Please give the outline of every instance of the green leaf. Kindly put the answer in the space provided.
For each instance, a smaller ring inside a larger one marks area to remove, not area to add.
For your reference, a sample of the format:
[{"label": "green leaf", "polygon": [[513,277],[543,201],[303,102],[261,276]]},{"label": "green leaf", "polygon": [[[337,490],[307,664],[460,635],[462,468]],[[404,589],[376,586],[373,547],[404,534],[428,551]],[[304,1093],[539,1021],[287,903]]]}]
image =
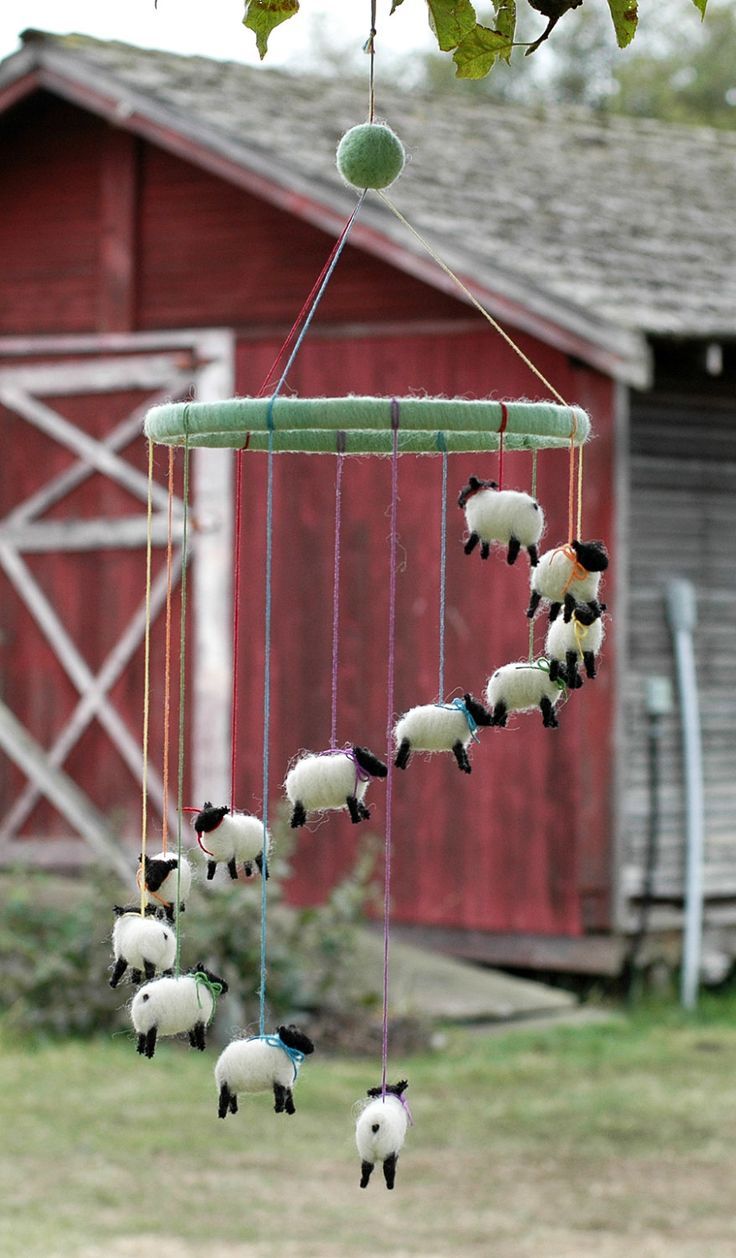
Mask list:
[{"label": "green leaf", "polygon": [[504,61],[510,61],[516,26],[516,0],[493,0],[496,13],[496,19],[495,26],[496,32],[506,37],[509,45],[506,51],[499,54]]},{"label": "green leaf", "polygon": [[427,0],[429,11],[430,25],[436,36],[441,51],[449,51],[457,47],[468,33],[472,31],[477,21],[476,13],[471,0]]},{"label": "green leaf", "polygon": [[615,29],[618,46],[624,49],[632,40],[636,32],[638,21],[638,15],[637,0],[607,0]]},{"label": "green leaf", "polygon": [[[701,15],[701,19],[704,19],[708,0],[693,0],[693,2],[699,11]],[[402,0],[398,0],[399,4]]]},{"label": "green leaf", "polygon": [[475,28],[455,49],[453,57],[456,67],[456,78],[479,79],[484,77],[489,73],[499,56],[505,56],[509,46],[508,36],[477,24]]},{"label": "green leaf", "polygon": [[390,11],[390,15],[394,13],[399,6],[403,3],[403,0],[392,0],[392,6]]},{"label": "green leaf", "polygon": [[242,23],[255,33],[258,51],[261,59],[266,57],[268,38],[274,28],[295,15],[299,10],[299,0],[246,0],[246,13]]}]

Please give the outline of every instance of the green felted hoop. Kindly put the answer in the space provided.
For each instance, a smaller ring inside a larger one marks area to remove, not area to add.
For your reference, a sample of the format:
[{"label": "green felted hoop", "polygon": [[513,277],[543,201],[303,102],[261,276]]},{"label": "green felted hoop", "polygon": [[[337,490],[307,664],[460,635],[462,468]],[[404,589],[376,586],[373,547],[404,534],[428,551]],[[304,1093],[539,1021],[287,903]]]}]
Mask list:
[{"label": "green felted hoop", "polygon": [[[242,398],[212,403],[201,402],[160,404],[147,412],[144,434],[156,444],[198,447],[269,449],[269,425],[273,430],[271,446],[277,452],[334,453],[343,448],[347,453],[390,453],[392,448],[392,398],[348,396],[339,398],[278,397],[272,405],[270,398]],[[402,452],[438,453],[438,433],[444,433],[448,450],[455,452],[497,451],[505,413],[504,448],[511,451],[580,446],[586,442],[591,432],[590,418],[582,408],[543,403],[413,397],[397,398],[399,417],[399,448]]]}]

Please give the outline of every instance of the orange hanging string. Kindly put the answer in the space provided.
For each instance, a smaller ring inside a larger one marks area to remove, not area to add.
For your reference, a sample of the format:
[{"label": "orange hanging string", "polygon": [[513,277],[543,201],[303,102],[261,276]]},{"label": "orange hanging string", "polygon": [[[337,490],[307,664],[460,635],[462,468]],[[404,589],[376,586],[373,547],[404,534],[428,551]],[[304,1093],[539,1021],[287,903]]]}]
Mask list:
[{"label": "orange hanging string", "polygon": [[578,450],[578,477],[577,500],[577,520],[576,535],[579,540],[582,536],[582,510],[583,488],[583,460],[584,446],[581,444]]},{"label": "orange hanging string", "polygon": [[577,428],[577,419],[576,412],[573,410],[572,414],[573,418],[573,424],[570,435],[569,460],[569,479],[568,502],[568,539],[571,544],[574,537],[575,501],[575,439]]}]

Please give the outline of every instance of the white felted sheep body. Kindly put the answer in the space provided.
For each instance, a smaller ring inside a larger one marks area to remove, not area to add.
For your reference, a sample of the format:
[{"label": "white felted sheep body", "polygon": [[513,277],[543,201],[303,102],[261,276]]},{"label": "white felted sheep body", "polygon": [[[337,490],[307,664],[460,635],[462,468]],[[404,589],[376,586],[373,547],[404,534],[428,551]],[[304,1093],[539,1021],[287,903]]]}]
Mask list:
[{"label": "white felted sheep body", "polygon": [[385,1096],[381,1096],[381,1089],[372,1089],[369,1093],[370,1098],[358,1116],[356,1124],[356,1143],[361,1162],[361,1187],[366,1188],[376,1163],[382,1163],[386,1186],[389,1190],[394,1188],[397,1160],[404,1143],[410,1119],[408,1108],[403,1099],[403,1092],[407,1085],[405,1081],[387,1088]]},{"label": "white felted sheep body", "polygon": [[531,663],[520,661],[505,665],[495,671],[489,679],[486,688],[485,697],[492,714],[491,719],[493,725],[504,727],[509,713],[530,711],[539,707],[542,713],[544,726],[553,728],[559,725],[553,709],[566,689],[562,680],[552,681],[549,674],[549,663],[544,659]]},{"label": "white felted sheep body", "polygon": [[587,677],[591,679],[596,676],[596,658],[601,648],[604,636],[603,619],[586,610],[576,608],[569,623],[560,617],[549,626],[544,652],[550,661],[550,679],[562,678],[570,688],[577,688],[583,684],[579,672],[579,662],[583,664]]},{"label": "white felted sheep body", "polygon": [[484,707],[468,693],[462,699],[458,698],[448,704],[431,704],[417,706],[404,713],[393,728],[397,751],[395,762],[397,768],[406,769],[412,752],[425,752],[431,754],[443,751],[453,753],[462,772],[471,773],[471,766],[466,752],[471,740],[477,741],[477,727],[490,725],[490,716]]},{"label": "white felted sheep body", "polygon": [[158,1035],[172,1036],[187,1032],[191,1046],[203,1051],[205,1047],[205,1032],[215,1013],[217,996],[227,992],[227,983],[199,964],[185,975],[155,979],[139,989],[131,1004],[131,1018],[138,1037],[137,1052],[152,1059]]},{"label": "white felted sheep body", "polygon": [[[237,879],[237,864],[242,863],[246,878],[252,876],[254,864],[262,874],[265,867],[268,878],[268,855],[270,848],[270,837],[259,817],[244,812],[232,811],[226,806],[216,807],[207,801],[193,822],[199,845],[208,857],[207,868],[207,879],[212,880],[218,863],[225,863],[232,879]],[[266,858],[264,863],[264,840]]]},{"label": "white felted sheep body", "polygon": [[544,529],[544,514],[538,502],[528,494],[520,491],[499,489],[495,482],[472,477],[460,493],[458,503],[464,510],[469,537],[464,546],[465,553],[470,554],[480,542],[480,558],[487,559],[493,543],[507,546],[507,560],[510,565],[514,563],[522,547],[527,550],[532,566],[536,565],[538,557],[537,546]]},{"label": "white felted sheep body", "polygon": [[309,812],[347,809],[353,823],[368,819],[370,814],[364,800],[371,777],[386,777],[387,767],[366,749],[356,746],[317,754],[307,753],[297,760],[287,774],[284,785],[286,794],[293,807],[290,825],[293,829],[305,824]]},{"label": "white felted sheep body", "polygon": [[130,966],[132,983],[140,983],[143,975],[148,979],[153,979],[156,971],[165,972],[173,968],[176,952],[176,936],[171,926],[155,916],[143,916],[134,908],[125,909],[116,906],[115,911],[118,915],[113,930],[112,940],[115,963],[109,985],[115,989],[126,970]]},{"label": "white felted sheep body", "polygon": [[180,873],[176,870],[179,863],[177,855],[162,851],[151,856],[145,855],[145,894],[147,904],[162,904],[170,920],[174,920],[177,888],[179,882],[179,910],[183,912],[191,891],[192,873],[191,867],[186,857],[182,855]]},{"label": "white felted sheep body", "polygon": [[242,1092],[252,1094],[267,1091],[273,1091],[275,1112],[293,1114],[295,1110],[292,1090],[298,1078],[300,1066],[305,1056],[314,1051],[314,1046],[309,1038],[294,1025],[278,1027],[276,1034],[248,1038],[233,1041],[223,1050],[215,1066],[215,1078],[218,1090],[218,1115],[223,1118],[238,1111],[238,1094]]},{"label": "white felted sheep body", "polygon": [[550,620],[554,622],[563,604],[565,609],[565,617],[568,622],[576,605],[583,604],[598,616],[601,612],[598,597],[601,575],[608,565],[608,557],[605,546],[599,541],[581,542],[575,540],[570,544],[557,547],[544,553],[532,573],[530,602],[527,615],[533,617],[541,601],[546,600],[550,605]]}]

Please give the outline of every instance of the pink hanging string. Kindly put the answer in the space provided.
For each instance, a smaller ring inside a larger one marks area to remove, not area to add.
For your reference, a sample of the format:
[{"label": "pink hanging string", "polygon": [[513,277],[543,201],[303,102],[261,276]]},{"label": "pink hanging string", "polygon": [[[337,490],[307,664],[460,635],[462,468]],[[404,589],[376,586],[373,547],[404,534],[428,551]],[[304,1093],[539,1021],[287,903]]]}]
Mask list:
[{"label": "pink hanging string", "polygon": [[391,399],[392,450],[391,463],[390,551],[387,686],[387,744],[386,817],[385,838],[383,939],[384,947],[383,970],[382,1083],[382,1097],[386,1096],[388,1057],[390,946],[390,915],[392,831],[393,762],[392,748],[395,696],[397,561],[398,540],[397,531],[398,487],[398,440],[400,408],[397,399]]},{"label": "pink hanging string", "polygon": [[338,689],[340,588],[341,556],[342,487],[345,453],[345,432],[339,431],[337,435],[337,455],[335,485],[334,563],[333,577],[332,624],[331,712],[331,725],[330,748],[334,749],[337,745],[337,711]]}]

